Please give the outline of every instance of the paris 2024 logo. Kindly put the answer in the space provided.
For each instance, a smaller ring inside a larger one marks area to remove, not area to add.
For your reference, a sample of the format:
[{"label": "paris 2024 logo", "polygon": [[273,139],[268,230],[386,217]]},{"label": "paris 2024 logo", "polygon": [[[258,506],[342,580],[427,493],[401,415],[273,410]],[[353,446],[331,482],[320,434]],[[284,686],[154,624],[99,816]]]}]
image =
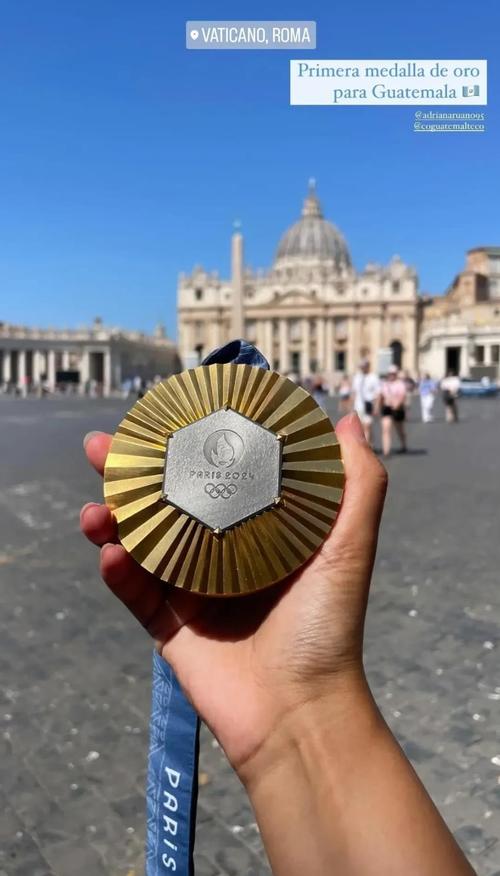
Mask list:
[{"label": "paris 2024 logo", "polygon": [[208,462],[220,469],[228,469],[240,460],[244,450],[243,442],[240,436],[232,430],[218,430],[210,435],[206,440],[203,449],[204,455]]},{"label": "paris 2024 logo", "polygon": [[[244,451],[244,445],[240,436],[232,430],[217,430],[208,437],[204,443],[203,452],[206,460],[218,470],[212,473],[212,477],[224,477],[226,482],[217,481],[206,483],[204,488],[207,495],[214,499],[220,498],[227,499],[236,494],[239,489],[232,479],[240,479],[254,478],[247,472],[241,472],[235,471],[231,474],[228,469],[240,461]],[[231,478],[231,482],[227,482],[227,478]]]}]

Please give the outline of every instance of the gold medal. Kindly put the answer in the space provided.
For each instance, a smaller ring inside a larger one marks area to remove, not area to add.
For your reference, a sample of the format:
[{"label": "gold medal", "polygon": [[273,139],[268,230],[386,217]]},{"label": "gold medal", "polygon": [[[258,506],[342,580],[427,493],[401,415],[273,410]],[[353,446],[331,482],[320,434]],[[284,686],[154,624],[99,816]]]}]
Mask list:
[{"label": "gold medal", "polygon": [[335,521],[342,497],[344,476],[339,444],[329,418],[306,391],[278,373],[247,365],[215,364],[182,372],[158,384],[131,408],[115,433],[106,463],[104,481],[105,500],[117,520],[120,542],[142,567],[168,583],[209,597],[249,594],[284,579],[306,562],[323,542]]}]

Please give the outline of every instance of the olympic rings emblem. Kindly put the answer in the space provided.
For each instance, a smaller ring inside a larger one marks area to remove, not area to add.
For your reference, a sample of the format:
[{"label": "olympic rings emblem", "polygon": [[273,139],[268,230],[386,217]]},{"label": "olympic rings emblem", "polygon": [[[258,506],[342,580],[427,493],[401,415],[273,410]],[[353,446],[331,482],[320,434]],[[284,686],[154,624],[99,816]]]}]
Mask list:
[{"label": "olympic rings emblem", "polygon": [[237,492],[237,487],[234,483],[224,484],[207,483],[205,486],[205,491],[211,498],[215,499],[220,497],[226,500]]}]

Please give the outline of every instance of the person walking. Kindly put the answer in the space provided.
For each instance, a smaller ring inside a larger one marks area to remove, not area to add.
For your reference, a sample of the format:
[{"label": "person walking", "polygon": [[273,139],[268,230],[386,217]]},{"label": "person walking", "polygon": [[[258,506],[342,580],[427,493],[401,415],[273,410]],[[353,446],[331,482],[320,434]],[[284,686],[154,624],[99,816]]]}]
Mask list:
[{"label": "person walking", "polygon": [[354,377],[353,382],[354,408],[361,420],[365,436],[367,442],[371,447],[372,441],[372,428],[374,415],[377,413],[377,406],[381,387],[379,377],[374,373],[370,371],[370,363],[368,359],[363,359],[360,363],[359,370]]},{"label": "person walking", "polygon": [[400,379],[404,381],[406,388],[406,397],[405,406],[408,413],[409,414],[412,405],[413,395],[417,388],[417,383],[411,376],[407,370],[399,369],[397,375]]},{"label": "person walking", "polygon": [[406,432],[405,427],[407,390],[405,381],[398,376],[398,368],[393,364],[389,368],[386,380],[382,381],[380,394],[381,402],[382,432],[382,446],[384,458],[391,454],[392,440],[392,428],[393,424],[399,439],[402,453],[407,452]]},{"label": "person walking", "polygon": [[312,382],[311,393],[318,406],[325,410],[325,404],[327,395],[325,387],[321,375],[316,375]]},{"label": "person walking", "polygon": [[432,379],[428,373],[425,373],[419,384],[419,391],[421,407],[422,423],[428,423],[433,421],[433,409],[436,392],[436,382]]},{"label": "person walking", "polygon": [[351,408],[351,384],[348,375],[344,374],[343,375],[338,387],[339,405],[339,413],[342,415],[349,413]]},{"label": "person walking", "polygon": [[458,410],[457,401],[460,390],[460,380],[454,371],[449,371],[447,375],[441,382],[442,397],[445,408],[446,421],[450,423],[454,423],[458,422]]}]

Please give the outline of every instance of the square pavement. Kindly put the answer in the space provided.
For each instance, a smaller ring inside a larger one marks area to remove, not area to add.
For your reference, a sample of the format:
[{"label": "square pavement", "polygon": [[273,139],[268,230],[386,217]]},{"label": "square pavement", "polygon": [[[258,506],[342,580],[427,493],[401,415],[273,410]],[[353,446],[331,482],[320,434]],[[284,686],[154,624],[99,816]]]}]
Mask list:
[{"label": "square pavement", "polygon": [[[85,465],[81,446],[82,436],[91,429],[113,430],[126,410],[123,400],[1,399],[0,404],[0,527],[0,876],[140,876],[144,866],[145,803],[144,797],[150,688],[151,646],[141,630],[98,580],[95,550],[77,533],[79,505],[101,497],[98,479]],[[500,698],[498,666],[499,564],[498,512],[500,400],[468,400],[461,403],[461,423],[446,426],[438,406],[436,423],[421,425],[415,403],[409,425],[411,454],[389,459],[390,484],[368,614],[366,637],[366,665],[375,696],[393,730],[480,876],[500,876],[500,742],[497,732]],[[196,876],[263,876],[270,873],[253,814],[243,791],[215,741],[205,728],[202,733]]]}]

